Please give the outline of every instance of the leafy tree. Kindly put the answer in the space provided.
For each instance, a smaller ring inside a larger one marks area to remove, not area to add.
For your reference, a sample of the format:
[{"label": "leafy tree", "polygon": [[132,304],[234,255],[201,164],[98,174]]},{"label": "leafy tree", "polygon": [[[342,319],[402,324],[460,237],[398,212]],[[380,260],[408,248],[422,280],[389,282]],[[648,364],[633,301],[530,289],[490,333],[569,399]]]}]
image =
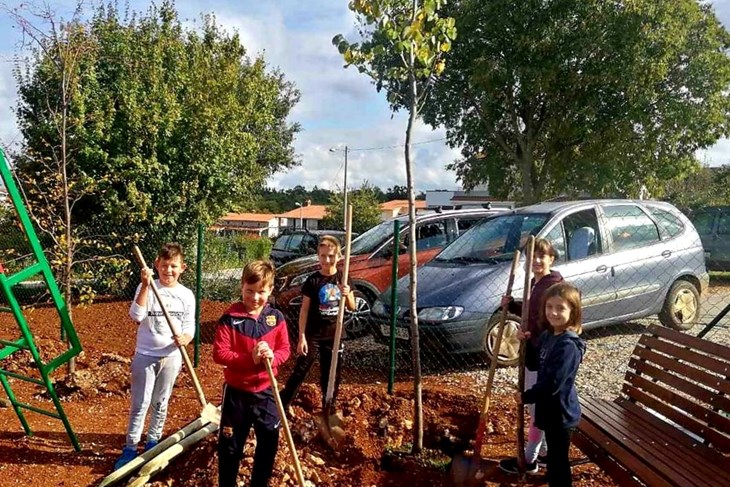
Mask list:
[{"label": "leafy tree", "polygon": [[724,165],[720,167],[710,167],[704,166],[681,180],[673,180],[667,183],[661,190],[664,199],[671,202],[678,207],[684,210],[689,209],[695,209],[706,206],[730,205],[730,165]]},{"label": "leafy tree", "polygon": [[[365,181],[360,188],[350,191],[348,195],[348,205],[352,205],[353,211],[352,231],[359,234],[364,232],[380,222],[380,215],[378,193],[379,189]],[[322,222],[323,227],[327,229],[342,229],[342,224],[343,206],[344,204],[342,192],[332,192],[329,204],[326,209],[326,215]]]},{"label": "leafy tree", "polygon": [[434,88],[433,101],[424,109],[424,120],[434,126],[445,125],[450,145],[462,147],[463,158],[450,165],[467,189],[486,182],[493,195],[530,202],[559,194],[585,193],[636,196],[643,184],[655,195],[664,182],[696,169],[695,150],[711,145],[728,131],[730,64],[726,53],[730,39],[709,5],[693,0],[634,0],[627,2],[596,0],[489,0],[466,0],[457,3],[453,11],[461,37],[448,55],[449,70]]},{"label": "leafy tree", "polygon": [[[79,82],[67,104],[70,120],[65,137],[68,181],[82,181],[88,189],[71,210],[72,219],[81,225],[111,224],[129,234],[156,235],[157,242],[145,242],[155,248],[164,240],[190,241],[199,223],[210,224],[240,201],[250,198],[274,172],[297,164],[291,143],[300,126],[286,121],[300,94],[278,71],[269,72],[263,57],[249,60],[237,34],[231,35],[219,30],[213,16],[205,16],[198,31],[184,28],[170,0],[142,14],[121,15],[115,5],[99,6],[90,20],[73,24],[93,48],[84,50],[77,63]],[[62,105],[61,95],[48,88],[63,85],[60,71],[47,68],[55,58],[46,48],[34,50],[29,69],[16,69],[20,97],[16,114],[24,139],[16,170],[30,180],[46,161],[54,161],[54,151],[64,143],[57,132],[57,116],[47,108]],[[44,190],[54,182],[50,179],[37,181],[39,192],[34,205],[56,208],[66,204],[63,197],[46,199]]]},{"label": "leafy tree", "polygon": [[417,270],[413,162],[411,158],[411,141],[413,125],[428,98],[431,85],[445,70],[444,55],[450,50],[456,31],[454,19],[440,16],[440,10],[447,0],[353,0],[348,6],[357,15],[362,43],[350,43],[341,34],[334,37],[332,42],[343,56],[347,66],[355,65],[359,71],[371,77],[375,83],[378,90],[385,89],[393,110],[405,106],[409,114],[405,137],[405,157],[410,229],[410,318],[410,327],[414,381],[414,430],[413,453],[419,453],[423,446],[422,388],[421,379],[420,350],[417,310]]}]

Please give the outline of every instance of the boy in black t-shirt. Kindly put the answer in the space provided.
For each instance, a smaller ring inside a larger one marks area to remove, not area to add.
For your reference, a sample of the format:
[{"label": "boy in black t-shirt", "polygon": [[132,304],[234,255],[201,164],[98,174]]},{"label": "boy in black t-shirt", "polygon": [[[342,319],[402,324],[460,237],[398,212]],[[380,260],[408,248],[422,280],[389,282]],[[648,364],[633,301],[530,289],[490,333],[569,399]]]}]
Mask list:
[{"label": "boy in black t-shirt", "polygon": [[[323,409],[324,407],[329,374],[333,353],[335,330],[341,297],[345,295],[347,309],[354,310],[356,306],[354,296],[348,283],[342,283],[342,271],[337,269],[337,264],[341,258],[340,243],[335,237],[327,235],[321,237],[318,246],[318,255],[320,270],[309,276],[302,287],[303,298],[299,316],[299,338],[297,350],[298,357],[293,371],[281,393],[281,398],[285,407],[289,406],[318,355],[320,366],[320,381]],[[325,415],[334,414],[334,406],[339,388],[343,349],[340,345],[334,392],[331,411],[324,411]]]}]

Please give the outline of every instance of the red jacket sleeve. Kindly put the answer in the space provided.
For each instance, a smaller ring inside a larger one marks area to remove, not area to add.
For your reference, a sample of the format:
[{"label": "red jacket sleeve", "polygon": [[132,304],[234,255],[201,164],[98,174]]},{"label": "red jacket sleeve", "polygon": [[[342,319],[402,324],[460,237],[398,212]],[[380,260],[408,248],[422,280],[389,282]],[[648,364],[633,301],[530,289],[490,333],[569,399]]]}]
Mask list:
[{"label": "red jacket sleeve", "polygon": [[216,329],[216,332],[213,344],[213,359],[215,363],[229,367],[236,368],[241,368],[245,367],[247,363],[246,359],[248,356],[251,363],[254,361],[249,354],[243,354],[234,350],[234,341],[235,331],[230,327],[219,324]]}]

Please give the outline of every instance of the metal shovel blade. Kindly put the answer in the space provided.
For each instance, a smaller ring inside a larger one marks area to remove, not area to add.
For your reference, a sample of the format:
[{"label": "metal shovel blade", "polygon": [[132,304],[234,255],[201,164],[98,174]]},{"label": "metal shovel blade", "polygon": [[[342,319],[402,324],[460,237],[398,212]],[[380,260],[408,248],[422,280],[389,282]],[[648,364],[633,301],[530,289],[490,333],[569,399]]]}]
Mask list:
[{"label": "metal shovel blade", "polygon": [[220,407],[217,407],[211,403],[207,403],[204,407],[201,413],[200,417],[204,420],[219,425],[221,420],[221,412]]},{"label": "metal shovel blade", "polygon": [[346,436],[344,428],[344,420],[341,415],[337,414],[325,415],[324,413],[316,417],[321,437],[332,449],[339,449],[339,448]]}]

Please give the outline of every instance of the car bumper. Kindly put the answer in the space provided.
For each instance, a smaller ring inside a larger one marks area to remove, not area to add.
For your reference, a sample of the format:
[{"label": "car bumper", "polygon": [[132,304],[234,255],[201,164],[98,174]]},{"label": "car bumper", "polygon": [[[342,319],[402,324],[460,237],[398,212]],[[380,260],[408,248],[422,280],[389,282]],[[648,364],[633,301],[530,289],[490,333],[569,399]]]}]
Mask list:
[{"label": "car bumper", "polygon": [[[483,351],[483,343],[487,320],[487,316],[482,319],[459,320],[437,323],[419,322],[419,335],[422,353],[429,353],[436,350],[447,351],[453,353],[474,353]],[[386,344],[390,343],[390,323],[387,317],[378,316],[373,318],[374,323],[373,332],[376,341]],[[400,319],[396,324],[396,348],[408,348],[411,342],[409,329],[410,323]]]}]

